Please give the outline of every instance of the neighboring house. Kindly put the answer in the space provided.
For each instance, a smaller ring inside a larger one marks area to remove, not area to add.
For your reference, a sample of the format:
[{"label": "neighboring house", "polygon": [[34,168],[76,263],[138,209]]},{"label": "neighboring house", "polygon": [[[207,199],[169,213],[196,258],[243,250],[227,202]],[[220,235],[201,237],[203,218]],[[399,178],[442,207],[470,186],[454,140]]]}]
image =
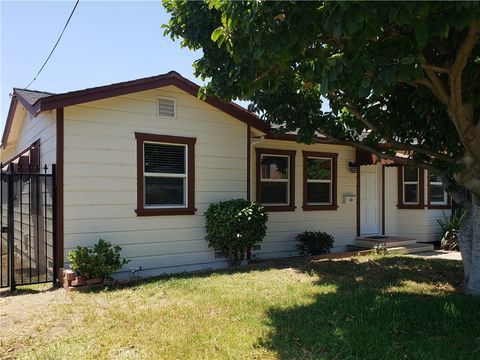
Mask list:
[{"label": "neighboring house", "polygon": [[227,266],[225,260],[206,245],[203,214],[210,203],[235,198],[256,200],[265,205],[269,212],[268,232],[260,247],[253,252],[261,258],[297,255],[294,237],[304,230],[323,230],[335,235],[335,246],[351,244],[357,235],[382,234],[411,237],[423,242],[436,239],[438,232],[436,221],[451,204],[437,179],[422,170],[399,167],[375,161],[375,157],[346,146],[333,144],[320,137],[314,145],[298,144],[295,135],[275,136],[268,125],[238,105],[209,98],[204,102],[196,97],[198,86],[173,71],[163,75],[62,94],[15,89],[2,140],[2,163],[13,163],[22,161],[41,166],[56,164],[57,170],[57,264],[64,265],[67,253],[78,245],[89,246],[101,238],[122,246],[124,256],[132,260],[128,267],[143,267],[142,275]]}]

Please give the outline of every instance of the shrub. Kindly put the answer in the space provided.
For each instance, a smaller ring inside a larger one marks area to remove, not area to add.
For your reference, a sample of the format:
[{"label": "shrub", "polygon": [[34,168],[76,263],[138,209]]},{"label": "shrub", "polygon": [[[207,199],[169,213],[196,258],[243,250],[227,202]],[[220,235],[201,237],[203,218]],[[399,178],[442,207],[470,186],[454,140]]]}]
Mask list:
[{"label": "shrub", "polygon": [[463,218],[465,214],[465,209],[459,209],[450,217],[443,213],[443,219],[436,219],[437,223],[441,226],[442,230],[441,235],[441,249],[445,250],[454,251],[459,251],[459,239],[458,232]]},{"label": "shrub", "polygon": [[266,234],[268,215],[265,210],[260,204],[241,199],[231,199],[233,200],[224,201],[210,205],[204,214],[206,222],[206,239],[212,249],[223,251],[230,265],[239,265],[246,258],[250,257],[251,250],[254,245],[261,242]]},{"label": "shrub", "polygon": [[298,234],[295,239],[301,243],[297,245],[297,248],[300,252],[301,255],[318,255],[328,253],[333,245],[334,240],[333,236],[325,232],[318,231],[314,232],[310,231],[305,231],[305,232]]},{"label": "shrub", "polygon": [[121,250],[121,246],[114,246],[109,242],[101,239],[91,248],[77,246],[76,250],[70,252],[68,256],[68,260],[70,263],[70,268],[78,274],[84,276],[88,279],[94,278],[107,279],[111,279],[111,275],[130,261],[131,260],[122,259],[120,255]]},{"label": "shrub", "polygon": [[70,251],[68,255],[68,260],[70,264],[70,268],[78,274],[84,276],[88,279],[93,278],[94,269],[93,258],[91,254],[91,250],[85,247],[77,246],[76,250]]}]

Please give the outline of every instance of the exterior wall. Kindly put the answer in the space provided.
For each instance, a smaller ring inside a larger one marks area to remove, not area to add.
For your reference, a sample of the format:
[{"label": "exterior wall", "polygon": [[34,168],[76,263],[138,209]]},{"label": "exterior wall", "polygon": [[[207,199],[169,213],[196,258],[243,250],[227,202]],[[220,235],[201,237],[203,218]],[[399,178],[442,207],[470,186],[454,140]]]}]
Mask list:
[{"label": "exterior wall", "polygon": [[41,167],[46,165],[50,168],[56,161],[56,116],[55,111],[48,111],[41,113],[35,117],[32,116],[19,104],[16,113],[19,118],[14,121],[16,129],[12,129],[11,134],[17,137],[14,141],[9,140],[6,149],[2,149],[1,156],[2,162],[6,161],[13,157],[23,150],[27,148],[36,141],[40,139],[40,157]]},{"label": "exterior wall", "polygon": [[[256,200],[256,164],[255,147],[288,150],[296,150],[295,167],[295,211],[275,212],[269,212],[267,235],[261,245],[262,249],[254,252],[260,257],[293,256],[297,255],[295,236],[304,231],[326,231],[335,237],[334,246],[341,246],[351,244],[356,235],[356,203],[343,204],[343,194],[356,194],[356,174],[349,171],[348,163],[355,160],[355,150],[350,147],[326,144],[304,145],[291,141],[266,140],[253,146],[251,163],[252,200]],[[337,168],[337,198],[338,210],[303,211],[303,151],[338,153]]]},{"label": "exterior wall", "polygon": [[[397,209],[398,197],[398,169],[395,167],[385,167],[385,231],[387,235],[394,235],[414,238],[418,241],[430,241],[439,240],[440,227],[435,219],[443,219],[443,214],[450,214],[451,210],[447,209],[443,210],[439,209]],[[428,180],[424,171],[425,181],[425,204],[428,202],[427,193]]]},{"label": "exterior wall", "polygon": [[[132,260],[127,267],[136,268],[140,266],[144,269],[139,275],[147,275],[162,272],[190,270],[198,268],[218,267],[226,264],[225,259],[217,259],[205,240],[203,213],[210,203],[233,198],[246,198],[247,178],[247,126],[241,122],[173,86],[160,89],[146,91],[65,108],[65,143],[64,192],[65,260],[67,253],[78,245],[89,246],[101,238],[123,247],[122,255]],[[195,215],[159,216],[136,216],[137,196],[137,174],[136,143],[134,132],[191,137],[196,138],[195,153],[195,195],[197,211]],[[156,112],[157,95],[175,98],[177,111],[175,119],[157,117]]]}]

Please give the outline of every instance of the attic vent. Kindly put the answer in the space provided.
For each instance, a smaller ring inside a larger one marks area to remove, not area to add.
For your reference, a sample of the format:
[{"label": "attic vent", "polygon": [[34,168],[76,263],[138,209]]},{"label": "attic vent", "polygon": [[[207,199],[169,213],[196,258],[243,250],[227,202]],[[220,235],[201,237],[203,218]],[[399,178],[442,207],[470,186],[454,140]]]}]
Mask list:
[{"label": "attic vent", "polygon": [[175,101],[174,99],[166,98],[161,98],[159,97],[157,101],[157,114],[158,116],[174,118],[176,114],[175,111]]}]

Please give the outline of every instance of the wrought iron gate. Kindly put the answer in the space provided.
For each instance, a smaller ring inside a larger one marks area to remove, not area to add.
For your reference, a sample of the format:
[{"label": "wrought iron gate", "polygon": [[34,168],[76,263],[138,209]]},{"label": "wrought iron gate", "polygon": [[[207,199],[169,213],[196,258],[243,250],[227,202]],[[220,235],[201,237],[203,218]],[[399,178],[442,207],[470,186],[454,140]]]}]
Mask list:
[{"label": "wrought iron gate", "polygon": [[52,165],[50,174],[46,165],[42,172],[31,172],[30,168],[22,169],[21,165],[10,164],[5,168],[1,166],[0,209],[1,220],[0,265],[0,287],[9,287],[13,290],[18,285],[25,285],[50,282],[55,282],[55,256],[56,252],[55,245],[56,234],[55,229],[56,214],[55,183],[55,165]]}]

